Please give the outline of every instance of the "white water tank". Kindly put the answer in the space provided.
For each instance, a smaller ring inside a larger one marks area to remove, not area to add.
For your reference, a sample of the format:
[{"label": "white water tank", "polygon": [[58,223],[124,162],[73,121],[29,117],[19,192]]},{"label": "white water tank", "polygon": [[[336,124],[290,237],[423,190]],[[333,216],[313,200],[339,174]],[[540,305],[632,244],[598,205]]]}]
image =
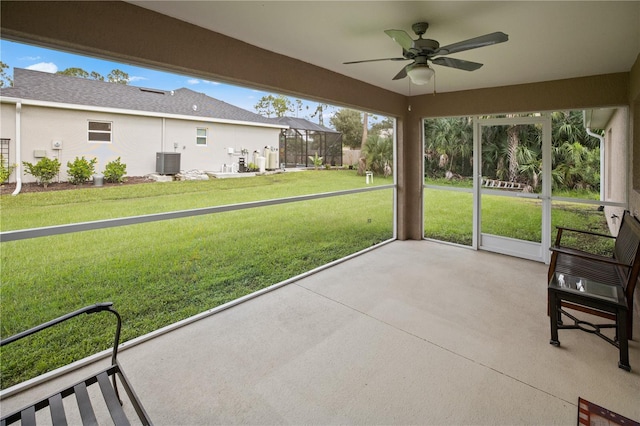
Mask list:
[{"label": "white water tank", "polygon": [[266,168],[272,170],[274,170],[278,168],[278,150],[270,150],[268,160]]},{"label": "white water tank", "polygon": [[262,156],[259,156],[258,159],[258,163],[257,163],[260,173],[265,172],[265,168],[266,158]]}]

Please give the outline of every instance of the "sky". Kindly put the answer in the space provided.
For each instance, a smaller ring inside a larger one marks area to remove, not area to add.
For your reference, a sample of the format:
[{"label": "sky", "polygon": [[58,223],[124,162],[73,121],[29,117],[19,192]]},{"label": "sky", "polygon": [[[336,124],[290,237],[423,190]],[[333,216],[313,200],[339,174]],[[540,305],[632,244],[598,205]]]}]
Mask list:
[{"label": "sky", "polygon": [[[0,39],[0,60],[9,66],[7,73],[13,77],[13,68],[23,68],[52,73],[74,67],[81,68],[90,73],[94,70],[105,77],[114,69],[119,69],[127,73],[130,78],[129,85],[164,90],[175,90],[181,88],[187,88],[239,107],[252,112],[256,112],[254,107],[262,97],[273,93],[196,78],[190,76],[168,73],[123,63],[113,62],[91,57],[85,56]],[[297,113],[299,117],[308,119],[317,123],[318,119],[309,117],[317,108],[317,103],[303,100],[303,111]],[[329,117],[339,108],[330,108],[324,116],[324,125],[330,128]],[[295,112],[289,115],[296,116]],[[294,102],[294,98],[289,99]]]}]

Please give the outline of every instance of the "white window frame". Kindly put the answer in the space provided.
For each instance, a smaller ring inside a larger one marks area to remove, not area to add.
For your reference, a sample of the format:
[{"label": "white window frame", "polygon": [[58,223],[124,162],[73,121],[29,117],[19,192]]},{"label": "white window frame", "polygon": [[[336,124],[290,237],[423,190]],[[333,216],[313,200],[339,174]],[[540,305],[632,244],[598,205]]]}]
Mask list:
[{"label": "white window frame", "polygon": [[[196,146],[200,146],[204,147],[208,146],[208,127],[197,127],[196,130]],[[204,131],[204,135],[200,135],[199,132],[200,130]],[[201,140],[204,140],[204,143],[200,143]]]},{"label": "white window frame", "polygon": [[[101,144],[99,143],[111,144],[113,140],[113,122],[104,120],[87,120],[87,139],[88,143],[96,143]],[[93,130],[89,127],[91,127],[91,123],[98,123],[109,124],[109,129],[111,129],[107,131],[103,130]],[[91,140],[90,136],[92,133],[97,134],[109,134],[109,140]]]}]

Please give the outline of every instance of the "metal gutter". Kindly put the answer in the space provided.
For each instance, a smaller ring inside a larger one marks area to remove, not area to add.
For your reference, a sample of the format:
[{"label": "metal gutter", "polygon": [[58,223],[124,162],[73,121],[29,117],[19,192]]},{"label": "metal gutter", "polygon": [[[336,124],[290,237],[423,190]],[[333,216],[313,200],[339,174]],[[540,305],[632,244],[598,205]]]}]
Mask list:
[{"label": "metal gutter", "polygon": [[[605,158],[604,154],[605,150],[604,141],[604,137],[591,131],[591,119],[588,120],[586,110],[583,113],[583,120],[585,127],[586,133],[590,136],[598,138],[600,143],[600,168],[601,172],[605,170]],[[604,189],[605,185],[601,184],[600,187],[600,201],[604,201],[605,196]],[[607,178],[603,174],[602,177]]]}]

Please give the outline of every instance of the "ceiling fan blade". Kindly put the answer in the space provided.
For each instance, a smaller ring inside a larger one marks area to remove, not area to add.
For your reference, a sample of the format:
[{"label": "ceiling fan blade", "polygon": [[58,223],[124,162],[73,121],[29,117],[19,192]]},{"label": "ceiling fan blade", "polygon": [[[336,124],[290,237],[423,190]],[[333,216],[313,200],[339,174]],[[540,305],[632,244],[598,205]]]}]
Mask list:
[{"label": "ceiling fan blade", "polygon": [[502,32],[495,32],[456,43],[441,47],[433,55],[445,55],[491,45],[508,41],[508,35]]},{"label": "ceiling fan blade", "polygon": [[407,68],[412,64],[409,64],[401,69],[401,71],[393,77],[393,80],[399,80],[404,78],[407,77]]},{"label": "ceiling fan blade", "polygon": [[478,69],[484,65],[476,62],[467,61],[453,58],[444,57],[440,57],[432,60],[431,61],[433,64],[450,67],[463,70],[469,71],[473,71]]},{"label": "ceiling fan blade", "polygon": [[413,40],[405,31],[401,30],[394,30],[392,29],[383,31],[405,50],[410,50],[413,46]]},{"label": "ceiling fan blade", "polygon": [[370,62],[382,61],[386,61],[388,60],[392,61],[409,60],[406,58],[401,57],[398,57],[394,58],[385,58],[377,59],[363,60],[346,62],[342,63],[344,64],[352,64]]}]

